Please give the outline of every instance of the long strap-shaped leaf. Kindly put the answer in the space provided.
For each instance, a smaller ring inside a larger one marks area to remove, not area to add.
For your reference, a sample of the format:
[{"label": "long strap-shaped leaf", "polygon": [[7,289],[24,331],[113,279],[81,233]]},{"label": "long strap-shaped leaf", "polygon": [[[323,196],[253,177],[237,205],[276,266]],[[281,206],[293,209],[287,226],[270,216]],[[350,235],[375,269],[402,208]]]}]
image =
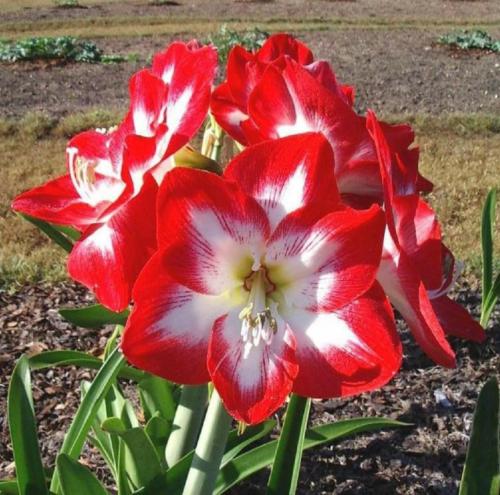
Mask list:
[{"label": "long strap-shaped leaf", "polygon": [[[33,356],[29,360],[31,370],[43,369],[55,366],[66,366],[73,365],[90,369],[100,369],[103,364],[103,360],[81,351],[74,351],[59,350],[55,351],[46,351]],[[129,366],[123,366],[119,371],[118,376],[122,378],[133,380],[137,382],[151,375]]]},{"label": "long strap-shaped leaf", "polygon": [[[214,491],[214,495],[222,494],[237,483],[271,464],[274,458],[277,449],[278,441],[274,440],[251,450],[239,456],[222,468],[217,479],[216,487]],[[307,430],[305,436],[303,448],[308,449],[326,443],[357,433],[365,432],[390,427],[396,427],[409,426],[408,424],[385,418],[357,418],[349,420],[341,421],[336,423],[318,426]]]},{"label": "long strap-shaped leaf", "polygon": [[60,482],[63,495],[74,495],[78,494],[93,495],[109,495],[101,483],[97,479],[89,469],[79,463],[79,462],[64,454],[60,454],[57,458],[56,464],[59,475]]},{"label": "long strap-shaped leaf", "polygon": [[19,495],[19,492],[17,480],[1,480],[0,483],[0,495]]},{"label": "long strap-shaped leaf", "polygon": [[485,298],[483,295],[483,304],[481,314],[480,324],[485,328],[487,327],[491,314],[500,296],[500,274],[498,274],[489,292]]},{"label": "long strap-shaped leaf", "polygon": [[493,280],[493,225],[495,220],[496,190],[492,188],[489,192],[482,211],[481,236],[482,249],[483,275],[482,281],[483,301],[482,307],[484,310],[484,301],[491,289]]},{"label": "long strap-shaped leaf", "polygon": [[[184,485],[195,451],[191,451],[170,468],[158,479],[148,486],[135,492],[138,495],[156,495],[160,493],[168,493],[168,495],[181,495],[183,490]],[[236,455],[253,443],[270,433],[275,425],[275,421],[269,420],[265,422],[254,426],[249,426],[243,434],[238,434],[237,430],[233,430],[229,433],[226,450],[220,466],[224,466],[231,462]]]},{"label": "long strap-shaped leaf", "polygon": [[37,436],[36,425],[32,398],[30,372],[28,358],[22,355],[14,369],[9,388],[8,397],[8,411],[9,425],[14,455],[19,493],[21,495],[43,495],[48,494],[46,479],[42,463]]},{"label": "long strap-shaped leaf", "polygon": [[269,480],[267,493],[271,495],[293,495],[296,491],[300,470],[304,440],[311,403],[310,399],[293,394],[287,407],[285,419],[282,431],[280,435],[271,473]]},{"label": "long strap-shaped leaf", "polygon": [[462,477],[459,495],[498,495],[500,486],[499,429],[500,416],[499,411],[499,389],[497,379],[492,377],[481,389],[474,416],[472,432]]},{"label": "long strap-shaped leaf", "polygon": [[86,328],[97,328],[108,324],[125,325],[130,311],[127,309],[121,312],[114,312],[99,304],[89,306],[77,308],[63,308],[59,310],[59,314],[65,319],[75,325]]},{"label": "long strap-shaped leaf", "polygon": [[[79,455],[98,409],[107,392],[113,383],[120,369],[124,363],[124,359],[117,347],[108,357],[94,379],[88,391],[82,401],[76,413],[64,439],[60,452],[68,455],[75,460]],[[60,493],[60,486],[58,474],[56,470],[53,476],[51,484],[51,492]]]},{"label": "long strap-shaped leaf", "polygon": [[59,229],[49,223],[27,215],[21,213],[21,216],[34,225],[44,233],[52,240],[66,251],[70,253],[73,247],[73,243],[71,239],[66,235],[62,233]]}]

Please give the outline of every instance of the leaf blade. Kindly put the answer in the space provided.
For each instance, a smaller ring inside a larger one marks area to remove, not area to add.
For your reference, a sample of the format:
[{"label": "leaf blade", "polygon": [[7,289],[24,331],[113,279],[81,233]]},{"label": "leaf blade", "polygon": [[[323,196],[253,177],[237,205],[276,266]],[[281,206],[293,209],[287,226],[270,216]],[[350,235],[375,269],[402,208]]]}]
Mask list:
[{"label": "leaf blade", "polygon": [[[99,407],[118,374],[120,368],[124,363],[124,357],[116,348],[104,363],[89,388],[79,407],[67,432],[59,453],[68,455],[75,460],[80,453]],[[56,469],[51,482],[51,491],[58,493],[60,486],[58,474]]]},{"label": "leaf blade", "polygon": [[482,312],[484,309],[485,300],[491,289],[493,281],[493,226],[495,219],[496,197],[496,189],[491,189],[488,194],[482,211],[481,232],[482,256],[482,264],[483,268],[482,279],[482,291],[483,295],[482,304]]},{"label": "leaf blade", "polygon": [[[266,467],[271,464],[275,454],[278,441],[274,440],[242,454],[226,465],[220,472],[218,477],[214,495],[218,495],[223,493],[240,481]],[[398,427],[409,426],[408,424],[385,418],[357,418],[349,420],[341,421],[336,423],[318,426],[307,430],[305,435],[304,444],[304,449],[308,449],[331,441],[340,439],[352,434],[371,431],[385,427]]]},{"label": "leaf blade", "polygon": [[491,378],[483,387],[480,392],[473,421],[473,426],[460,486],[459,495],[477,495],[488,494],[495,495],[499,492],[493,491],[498,483],[498,477],[500,473],[499,442],[499,408],[500,400],[498,383],[496,378]]},{"label": "leaf blade", "polygon": [[87,495],[109,495],[103,486],[90,470],[72,458],[65,454],[59,454],[56,461],[56,466],[59,476],[63,495],[73,495],[77,493],[84,493]]},{"label": "leaf blade", "polygon": [[[75,351],[58,350],[54,351],[44,351],[29,358],[30,366],[32,370],[37,370],[55,366],[67,366],[72,365],[92,369],[100,369],[103,364],[103,360],[99,358],[80,351]],[[140,370],[127,366],[123,366],[119,372],[119,377],[133,380],[137,382],[145,378],[147,374]]]},{"label": "leaf blade", "polygon": [[268,483],[267,493],[272,495],[285,494],[293,495],[296,491],[299,475],[306,429],[311,405],[311,399],[292,394],[287,408],[284,425],[278,442],[271,472]]},{"label": "leaf blade", "polygon": [[97,328],[108,324],[121,325],[125,325],[130,310],[125,310],[119,313],[114,312],[99,304],[89,306],[80,308],[63,308],[59,310],[59,314],[66,320],[75,325],[85,328]]},{"label": "leaf blade", "polygon": [[22,356],[15,366],[9,386],[8,397],[8,421],[16,468],[17,482],[20,495],[27,495],[34,493],[43,495],[48,494],[46,479],[43,467],[37,435],[36,424],[31,389],[31,382],[29,364],[27,356]]}]

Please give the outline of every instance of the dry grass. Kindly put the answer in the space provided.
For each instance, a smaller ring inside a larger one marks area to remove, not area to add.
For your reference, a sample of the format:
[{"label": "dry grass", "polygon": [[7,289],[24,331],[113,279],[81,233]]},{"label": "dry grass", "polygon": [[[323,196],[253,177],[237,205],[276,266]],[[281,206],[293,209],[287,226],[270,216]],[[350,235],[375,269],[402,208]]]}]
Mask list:
[{"label": "dry grass", "polygon": [[[421,172],[435,183],[435,190],[430,194],[428,199],[436,210],[442,225],[446,243],[458,257],[466,262],[466,268],[479,273],[481,253],[480,236],[481,209],[489,189],[500,186],[499,174],[500,134],[490,135],[469,135],[465,138],[451,133],[428,134],[423,133],[418,139],[421,149]],[[500,268],[500,231],[498,227],[495,234],[496,260],[497,268]],[[497,211],[497,226],[500,220],[499,209]]]},{"label": "dry grass", "polygon": [[[480,215],[482,204],[489,189],[499,185],[498,175],[500,150],[500,126],[494,116],[475,115],[443,117],[407,116],[402,120],[412,120],[416,126],[421,151],[421,171],[436,184],[436,189],[429,197],[442,223],[446,241],[459,258],[464,259],[473,271],[478,272],[480,256]],[[66,141],[62,136],[90,127],[112,125],[116,120],[117,113],[95,110],[88,113],[66,117],[63,121],[54,124],[47,136],[41,140],[39,129],[32,123],[39,121],[44,125],[44,121],[33,116],[18,123],[0,123],[0,128],[11,129],[0,141],[0,285],[12,286],[38,280],[62,280],[65,276],[65,254],[59,247],[54,247],[30,225],[13,214],[9,208],[12,198],[21,191],[39,184],[64,172],[64,152]],[[497,229],[496,239],[497,253],[500,252],[500,229]],[[30,123],[31,133],[23,129],[23,123]]]},{"label": "dry grass", "polygon": [[228,18],[216,20],[205,18],[194,19],[171,16],[144,16],[132,24],[128,16],[109,16],[107,17],[92,17],[69,19],[55,19],[44,21],[15,21],[0,23],[0,39],[12,40],[37,36],[61,36],[69,34],[86,38],[149,36],[188,33],[195,33],[199,36],[216,32],[223,23],[233,30],[243,31],[257,27],[268,32],[296,32],[347,29],[380,29],[387,30],[413,28],[418,29],[427,29],[431,27],[437,32],[453,29],[464,29],[473,25],[479,29],[488,29],[500,27],[500,19],[472,19],[465,24],[460,20],[428,20],[414,19],[398,21],[382,18],[351,19],[338,17],[318,19],[270,19],[266,20],[252,19],[241,20]]},{"label": "dry grass", "polygon": [[10,204],[14,196],[21,191],[42,183],[48,179],[64,172],[64,153],[66,141],[60,138],[43,139],[38,141],[15,136],[0,139],[0,284],[12,287],[17,283],[21,284],[39,280],[62,280],[65,276],[65,254],[59,247],[53,245],[33,227],[10,211]]}]

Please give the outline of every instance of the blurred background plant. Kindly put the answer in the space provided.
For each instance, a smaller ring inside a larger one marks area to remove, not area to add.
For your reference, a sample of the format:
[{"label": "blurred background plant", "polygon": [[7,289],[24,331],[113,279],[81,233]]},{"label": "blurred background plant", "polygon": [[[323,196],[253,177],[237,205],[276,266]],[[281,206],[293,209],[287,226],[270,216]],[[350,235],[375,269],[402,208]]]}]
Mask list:
[{"label": "blurred background plant", "polygon": [[500,40],[494,40],[486,31],[478,29],[473,30],[463,30],[459,32],[448,33],[439,37],[437,43],[464,50],[478,49],[496,52],[500,52]]},{"label": "blurred background plant", "polygon": [[57,37],[34,37],[10,42],[6,41],[0,41],[0,62],[12,62],[43,60],[58,60],[70,62],[91,63],[117,63],[127,61],[132,61],[137,59],[137,55],[131,54],[126,56],[113,54],[104,54],[100,48],[92,41],[81,40],[75,37],[69,36],[61,36]]},{"label": "blurred background plant", "polygon": [[240,45],[250,51],[255,51],[261,47],[269,36],[268,32],[264,31],[257,27],[251,29],[246,31],[236,31],[231,29],[225,24],[220,27],[218,32],[208,37],[207,42],[212,44],[217,47],[218,52],[220,67],[226,64],[229,51],[236,45]]}]

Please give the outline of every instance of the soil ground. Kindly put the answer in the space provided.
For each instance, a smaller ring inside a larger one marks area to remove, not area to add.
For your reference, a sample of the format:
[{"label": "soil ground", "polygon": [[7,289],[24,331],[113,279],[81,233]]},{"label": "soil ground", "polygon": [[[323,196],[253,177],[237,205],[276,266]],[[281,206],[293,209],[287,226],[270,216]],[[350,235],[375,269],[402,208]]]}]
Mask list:
[{"label": "soil ground", "polygon": [[[311,425],[362,416],[385,416],[414,424],[407,428],[357,436],[332,445],[305,452],[302,466],[299,494],[384,495],[452,495],[456,493],[466,451],[474,408],[480,386],[500,369],[500,310],[493,314],[487,341],[480,345],[453,340],[453,346],[457,352],[457,369],[449,370],[434,366],[420,351],[402,323],[398,322],[404,344],[405,356],[402,370],[390,383],[378,391],[343,400],[314,401]],[[15,360],[23,353],[36,353],[46,349],[69,348],[87,351],[98,355],[104,347],[110,329],[94,330],[76,328],[60,319],[56,308],[89,304],[92,298],[80,287],[70,283],[53,286],[42,285],[22,288],[15,294],[0,293],[0,372],[5,378],[10,375]],[[45,465],[53,465],[55,455],[79,401],[79,379],[90,379],[93,373],[68,367],[33,373],[33,390]],[[14,475],[5,414],[0,416],[0,479]],[[464,285],[457,294],[458,300],[476,316],[480,301],[476,289]],[[268,474],[264,472],[233,491],[233,495],[261,494]],[[109,480],[95,451],[87,450],[82,459],[104,479]],[[0,411],[6,411],[7,380],[0,382]]]},{"label": "soil ground", "polygon": [[43,2],[46,7],[22,8],[23,3],[33,3],[22,0],[14,3],[9,0],[0,0],[0,5],[5,7],[0,19],[7,22],[24,21],[37,21],[125,16],[128,17],[167,16],[188,19],[215,19],[219,20],[240,19],[246,20],[291,19],[326,19],[339,18],[352,20],[367,19],[374,20],[432,22],[467,22],[471,20],[490,23],[495,20],[500,20],[500,7],[495,0],[472,1],[456,0],[427,0],[423,3],[410,0],[343,0],[219,0],[215,2],[211,0],[178,0],[170,2],[139,0],[126,0],[122,2],[108,2],[100,0],[88,2],[82,0],[78,2],[87,8],[66,9],[56,8],[50,0]]},{"label": "soil ground", "polygon": [[[322,30],[298,32],[320,58],[330,59],[341,81],[356,86],[358,109],[371,108],[383,113],[439,114],[479,112],[500,113],[500,55],[457,53],[435,45],[436,38],[456,25],[473,26],[486,24],[491,35],[500,36],[500,4],[495,1],[352,1],[318,0],[306,2],[296,0],[282,1],[179,0],[179,5],[150,6],[145,1],[92,4],[86,9],[55,9],[45,0],[36,3],[49,6],[33,9],[18,8],[11,2],[0,0],[0,33],[7,26],[33,31],[38,24],[120,19],[164,18],[175,24],[176,19],[247,20],[271,20],[319,21]],[[459,359],[455,371],[435,367],[420,351],[400,322],[406,358],[401,373],[382,390],[351,399],[314,402],[312,424],[367,415],[387,416],[413,423],[413,427],[359,436],[304,454],[299,494],[387,495],[455,495],[467,447],[474,405],[481,385],[500,369],[500,313],[496,310],[486,343],[479,345],[453,341]],[[37,64],[0,65],[0,117],[18,118],[30,111],[43,111],[58,117],[95,107],[123,110],[127,104],[127,82],[130,75],[148,62],[152,53],[167,44],[173,36],[157,35],[148,37],[100,37],[97,42],[107,53],[138,53],[138,62],[109,65],[80,65],[48,66]],[[89,304],[92,298],[79,286],[69,284],[21,286],[15,293],[0,292],[0,478],[14,476],[5,412],[8,380],[15,360],[24,352],[35,353],[45,349],[78,349],[100,354],[110,330],[86,330],[64,323],[56,313],[60,306]],[[50,466],[79,400],[78,380],[91,378],[92,373],[68,368],[34,373],[33,388],[44,462]],[[479,301],[477,284],[463,284],[457,297],[477,316]],[[233,494],[261,494],[268,473],[262,473]],[[85,461],[105,479],[102,464],[94,451],[86,450]],[[184,39],[207,36],[184,28],[181,21],[177,30]],[[446,395],[447,401],[437,401],[435,393]]]},{"label": "soil ground", "polygon": [[[500,54],[459,54],[434,44],[440,30],[422,29],[375,30],[355,28],[333,31],[297,33],[299,37],[309,44],[318,58],[325,58],[331,62],[340,80],[356,87],[357,107],[362,111],[369,107],[378,112],[391,113],[410,113],[477,112],[500,113]],[[30,63],[0,65],[0,116],[20,116],[29,111],[44,111],[58,116],[93,107],[126,108],[128,98],[127,83],[130,75],[144,65],[151,54],[165,46],[172,37],[142,37],[138,38],[112,38],[99,40],[98,44],[108,53],[138,53],[139,62],[108,65],[96,64],[72,64],[48,67]],[[183,39],[190,39],[195,33],[182,35]]]}]

